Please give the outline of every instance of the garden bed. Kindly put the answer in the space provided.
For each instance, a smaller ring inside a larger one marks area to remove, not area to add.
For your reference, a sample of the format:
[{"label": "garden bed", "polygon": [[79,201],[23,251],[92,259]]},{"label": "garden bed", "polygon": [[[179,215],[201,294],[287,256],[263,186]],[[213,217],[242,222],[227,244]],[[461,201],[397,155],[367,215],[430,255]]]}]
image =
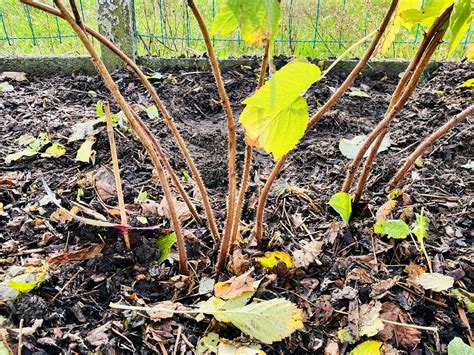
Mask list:
[{"label": "garden bed", "polygon": [[[30,327],[36,318],[44,321],[33,334],[22,336],[24,351],[56,353],[69,349],[81,353],[92,351],[173,352],[178,339],[178,351],[190,352],[207,329],[231,340],[242,334],[234,328],[208,320],[198,322],[188,316],[178,315],[156,322],[135,312],[110,309],[110,302],[133,303],[137,297],[149,304],[168,299],[191,306],[210,297],[211,293],[198,293],[205,277],[212,278],[217,247],[207,229],[189,219],[183,222],[192,269],[197,271],[194,277],[179,277],[177,262],[157,264],[160,252],[155,243],[156,238],[169,232],[170,227],[159,206],[163,196],[143,147],[129,132],[123,131],[116,136],[124,193],[132,226],[141,224],[135,217],[146,216],[149,224],[162,225],[162,229],[132,233],[133,251],[126,252],[119,230],[83,225],[76,221],[60,223],[49,218],[56,208],[52,203],[40,205],[44,200],[43,178],[69,210],[82,188],[81,203],[112,220],[111,210],[117,201],[103,192],[106,177],[91,177],[104,167],[110,167],[110,150],[105,127],[95,133],[95,164],[77,163],[74,158],[81,142],[66,143],[75,123],[96,119],[96,102],[100,99],[113,101],[99,77],[78,76],[29,77],[27,82],[13,83],[16,91],[0,94],[1,123],[0,201],[5,205],[0,217],[1,268],[5,272],[14,265],[38,264],[55,254],[106,242],[100,255],[92,259],[65,263],[51,271],[47,280],[39,288],[0,305],[0,321],[5,325]],[[323,353],[328,341],[335,342],[338,328],[351,328],[354,322],[353,305],[378,300],[386,307],[396,307],[398,316],[391,320],[438,328],[438,333],[423,331],[419,334],[408,334],[399,327],[378,337],[399,350],[445,351],[449,341],[459,335],[467,344],[468,326],[454,299],[439,293],[422,293],[406,283],[405,267],[410,263],[425,264],[424,259],[410,239],[395,242],[373,233],[374,214],[386,200],[385,186],[406,157],[422,139],[473,101],[472,91],[456,87],[474,76],[474,65],[450,63],[425,76],[414,95],[391,127],[392,147],[378,155],[367,192],[355,210],[350,227],[344,227],[339,217],[325,205],[332,194],[340,190],[349,161],[338,150],[339,139],[366,133],[383,117],[398,78],[379,71],[357,78],[353,96],[348,92],[298,145],[270,196],[266,210],[265,249],[293,253],[310,241],[323,240],[322,252],[308,267],[288,270],[282,264],[270,271],[264,271],[255,258],[264,255],[249,237],[253,226],[257,194],[271,171],[272,160],[269,155],[256,151],[248,194],[249,198],[243,212],[241,257],[231,257],[232,262],[217,279],[227,280],[238,270],[254,267],[251,275],[265,286],[256,295],[263,300],[282,296],[296,304],[306,312],[305,329],[280,342],[262,348],[268,353]],[[472,157],[473,126],[467,122],[458,126],[432,148],[408,177],[404,190],[407,196],[403,210],[424,208],[430,220],[427,248],[435,271],[453,276],[458,286],[473,292],[474,264],[472,257],[472,170],[464,167]],[[220,226],[224,224],[227,189],[227,128],[212,73],[185,69],[164,69],[155,84],[158,92],[177,123],[201,172]],[[113,74],[122,91],[159,139],[184,186],[199,207],[199,196],[164,122],[158,118],[150,119],[144,110],[152,104],[143,87],[127,71]],[[56,159],[37,156],[5,165],[2,158],[19,149],[17,138],[26,133],[36,136],[47,131],[51,140],[66,145],[66,155]],[[236,116],[243,110],[239,103],[254,92],[259,69],[257,65],[224,70],[223,76]],[[306,94],[311,114],[326,100],[345,77],[334,73],[312,87]],[[244,149],[242,132],[239,127],[238,166],[242,166]],[[136,200],[142,190],[147,192],[149,203],[146,207]],[[15,348],[17,338],[10,333],[11,346]],[[353,347],[340,345],[341,353]]]}]

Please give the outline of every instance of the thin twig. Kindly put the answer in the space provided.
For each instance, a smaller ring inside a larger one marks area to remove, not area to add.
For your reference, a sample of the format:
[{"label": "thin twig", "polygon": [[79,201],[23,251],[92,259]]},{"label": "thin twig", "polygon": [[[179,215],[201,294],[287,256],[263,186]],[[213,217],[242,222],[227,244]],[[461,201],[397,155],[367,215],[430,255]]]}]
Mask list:
[{"label": "thin twig", "polygon": [[439,328],[435,327],[419,326],[418,325],[403,323],[392,321],[381,318],[380,319],[381,321],[388,324],[404,327],[430,331],[437,332]]},{"label": "thin twig", "polygon": [[[112,119],[110,110],[110,106],[108,102],[103,103],[105,113],[107,130],[111,154],[112,163],[115,183],[119,208],[121,219],[121,225],[128,226],[128,220],[126,212],[121,180],[119,168],[118,157],[114,134],[114,131],[112,123]],[[131,249],[129,234],[126,229],[123,234],[125,245],[128,251],[132,250]]]},{"label": "thin twig", "polygon": [[48,303],[50,304],[54,302],[63,292],[75,279],[79,274],[79,273],[83,271],[82,267],[81,269],[80,267],[79,270],[66,282],[63,286],[54,296]]},{"label": "thin twig", "polygon": [[24,320],[23,317],[20,321],[19,326],[18,343],[18,345],[17,354],[20,355],[22,354],[23,342],[23,326]]},{"label": "thin twig", "polygon": [[[393,0],[382,21],[377,33],[374,37],[366,52],[359,62],[338,89],[328,100],[311,118],[306,129],[306,134],[320,120],[323,115],[329,111],[345,92],[349,88],[365,66],[373,54],[381,38],[387,27],[398,4],[398,0]],[[269,192],[273,183],[281,171],[288,157],[288,153],[279,159],[273,169],[259,197],[257,208],[255,227],[255,237],[258,243],[261,244],[263,233],[263,218],[265,205],[268,197]]]},{"label": "thin twig", "polygon": [[229,98],[227,94],[217,58],[214,50],[209,32],[200,12],[193,0],[188,0],[188,4],[198,24],[204,39],[211,67],[216,83],[218,91],[227,120],[228,136],[228,193],[227,214],[223,237],[221,241],[219,254],[216,266],[216,271],[219,272],[222,268],[229,250],[232,237],[233,224],[235,211],[237,189],[236,186],[236,139],[235,124],[232,110]]}]

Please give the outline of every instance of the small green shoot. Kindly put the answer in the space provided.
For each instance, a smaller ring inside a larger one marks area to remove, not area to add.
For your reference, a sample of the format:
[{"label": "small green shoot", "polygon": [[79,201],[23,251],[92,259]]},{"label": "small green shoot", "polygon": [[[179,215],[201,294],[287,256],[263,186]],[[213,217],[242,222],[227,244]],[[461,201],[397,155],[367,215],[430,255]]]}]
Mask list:
[{"label": "small green shoot", "polygon": [[147,191],[141,191],[138,196],[137,198],[137,202],[140,203],[144,203],[148,199],[148,195]]},{"label": "small green shoot", "polygon": [[161,253],[159,259],[156,261],[160,264],[164,262],[168,257],[170,251],[173,245],[176,243],[177,239],[176,235],[174,232],[167,235],[159,237],[156,242],[158,248],[160,249]]},{"label": "small green shoot", "polygon": [[352,213],[352,198],[350,194],[345,192],[338,192],[332,196],[328,203],[341,217],[346,224],[348,224]]}]

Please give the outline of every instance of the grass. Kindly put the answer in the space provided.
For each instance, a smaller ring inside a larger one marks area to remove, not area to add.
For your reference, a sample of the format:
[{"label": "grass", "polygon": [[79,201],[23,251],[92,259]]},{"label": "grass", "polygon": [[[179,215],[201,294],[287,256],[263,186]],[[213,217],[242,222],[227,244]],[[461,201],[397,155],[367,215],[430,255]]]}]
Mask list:
[{"label": "grass", "polygon": [[[280,32],[275,46],[275,54],[281,54],[322,58],[334,57],[342,53],[350,45],[376,28],[388,5],[389,0],[282,0],[283,15]],[[187,9],[185,0],[135,0],[135,31],[138,38],[138,55],[179,56],[203,55],[205,48],[198,27]],[[41,54],[79,54],[84,53],[82,46],[65,22],[21,5],[18,0],[0,0],[0,55]],[[232,38],[213,38],[217,54],[222,57],[261,54],[261,48],[248,48],[237,34]],[[415,45],[422,37],[422,30],[415,33],[405,33],[400,36],[388,55],[393,58],[408,58],[414,53]],[[76,0],[81,7],[85,22],[93,28],[97,27],[95,0]],[[209,25],[223,0],[199,0],[198,3]],[[470,30],[457,54],[461,56],[467,43],[472,42],[472,34]],[[437,57],[445,56],[446,48],[442,47]],[[360,56],[364,48],[359,48],[353,56]],[[42,0],[51,5],[53,0]]]}]

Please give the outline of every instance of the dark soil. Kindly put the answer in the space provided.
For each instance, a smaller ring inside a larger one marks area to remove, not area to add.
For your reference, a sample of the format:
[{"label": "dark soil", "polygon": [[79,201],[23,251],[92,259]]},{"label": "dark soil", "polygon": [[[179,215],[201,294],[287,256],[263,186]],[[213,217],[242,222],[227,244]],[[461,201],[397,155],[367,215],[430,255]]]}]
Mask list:
[{"label": "dark soil", "polygon": [[[166,219],[156,214],[147,215],[149,223],[163,225],[163,230],[132,234],[133,252],[126,252],[119,230],[83,225],[76,221],[59,223],[49,217],[57,208],[51,203],[40,207],[40,201],[45,195],[42,178],[70,209],[80,187],[84,190],[82,203],[112,220],[106,209],[116,206],[115,198],[102,201],[93,185],[83,182],[102,166],[112,166],[105,128],[96,134],[95,164],[77,163],[74,158],[81,142],[67,143],[73,124],[96,118],[95,105],[100,98],[112,101],[100,78],[78,75],[71,77],[31,77],[27,82],[13,83],[16,91],[0,94],[0,160],[0,201],[4,206],[0,219],[0,266],[4,273],[14,265],[39,265],[53,255],[105,242],[103,252],[93,259],[69,262],[51,269],[46,282],[39,288],[21,295],[14,301],[0,302],[0,328],[32,325],[36,318],[44,321],[33,334],[22,337],[24,354],[85,353],[147,353],[166,352],[192,353],[198,339],[210,329],[231,340],[240,337],[241,333],[230,326],[176,315],[156,323],[136,312],[113,310],[108,306],[112,302],[135,304],[135,296],[148,304],[166,300],[192,305],[209,298],[210,294],[198,295],[198,287],[202,277],[212,277],[217,248],[207,229],[189,220],[185,222],[188,252],[195,275],[189,278],[179,277],[177,262],[155,263],[160,254],[154,240],[170,227]],[[387,199],[384,188],[405,158],[423,138],[474,101],[472,91],[456,87],[474,75],[474,65],[451,63],[424,77],[413,97],[391,127],[392,147],[378,157],[362,202],[355,210],[350,227],[344,227],[335,213],[326,207],[329,197],[340,189],[349,161],[339,153],[338,140],[370,131],[383,116],[398,78],[379,72],[358,78],[353,86],[368,91],[370,98],[346,95],[301,142],[283,171],[278,185],[290,184],[292,192],[272,193],[266,207],[265,247],[291,254],[309,240],[325,240],[318,262],[307,267],[290,271],[280,265],[269,271],[262,270],[255,258],[262,255],[250,238],[258,193],[271,170],[272,158],[266,154],[256,151],[242,224],[242,252],[255,268],[252,275],[256,279],[264,277],[265,288],[256,294],[261,299],[283,297],[299,305],[306,313],[305,329],[278,343],[262,348],[268,353],[323,353],[327,343],[337,341],[337,329],[353,329],[359,306],[376,300],[398,308],[400,316],[391,319],[421,326],[438,327],[438,333],[422,330],[419,345],[384,333],[375,336],[403,352],[426,354],[446,352],[448,342],[458,335],[467,343],[469,331],[454,299],[442,293],[425,292],[408,283],[404,267],[411,263],[426,265],[426,260],[415,248],[412,240],[395,241],[373,234],[374,214]],[[456,277],[456,287],[474,291],[474,262],[472,258],[473,226],[473,171],[461,166],[473,159],[473,139],[472,122],[466,122],[453,129],[423,157],[423,164],[413,170],[404,182],[405,200],[394,212],[395,219],[403,212],[410,218],[423,207],[430,220],[430,234],[426,244],[435,271]],[[156,82],[158,92],[170,111],[183,135],[207,185],[220,227],[225,218],[225,198],[227,194],[226,129],[224,117],[211,72],[163,70],[163,79]],[[125,200],[129,207],[131,223],[136,225],[141,206],[135,200],[142,189],[148,192],[148,199],[160,203],[162,192],[144,149],[130,132],[116,133]],[[52,141],[63,143],[68,151],[58,159],[37,156],[6,165],[2,158],[19,149],[17,139],[25,132],[35,136],[47,131]],[[259,68],[255,66],[224,71],[225,82],[237,118],[242,108],[240,102],[254,91]],[[182,173],[187,168],[164,123],[158,119],[150,120],[143,111],[142,116],[163,145],[173,166],[197,205],[201,208],[196,188]],[[114,75],[123,93],[136,110],[148,107],[151,102],[143,87],[126,71]],[[334,73],[306,93],[311,113],[324,102],[344,78]],[[393,280],[398,282],[385,292],[378,292],[381,280]],[[239,130],[239,166],[243,161],[243,138]],[[18,335],[10,331],[9,345],[16,350]],[[339,348],[341,354],[352,349],[354,345],[342,344]],[[226,271],[217,278],[227,280],[233,273]]]}]

